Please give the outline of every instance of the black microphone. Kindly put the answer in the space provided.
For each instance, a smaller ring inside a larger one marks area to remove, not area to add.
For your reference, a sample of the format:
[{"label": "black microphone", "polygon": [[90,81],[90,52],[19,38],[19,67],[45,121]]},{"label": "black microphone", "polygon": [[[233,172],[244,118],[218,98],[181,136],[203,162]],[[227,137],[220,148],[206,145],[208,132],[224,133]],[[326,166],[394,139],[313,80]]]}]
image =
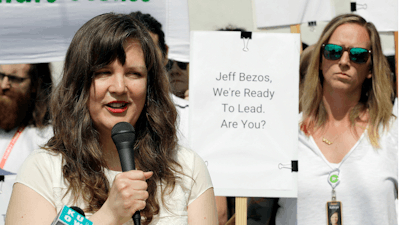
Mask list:
[{"label": "black microphone", "polygon": [[[126,122],[120,122],[113,126],[111,133],[111,136],[117,148],[121,164],[122,170],[123,172],[133,170],[135,170],[134,153],[133,149],[135,140],[135,132],[134,128],[130,123]],[[139,210],[134,213],[132,217],[135,225],[141,225],[141,218]]]}]

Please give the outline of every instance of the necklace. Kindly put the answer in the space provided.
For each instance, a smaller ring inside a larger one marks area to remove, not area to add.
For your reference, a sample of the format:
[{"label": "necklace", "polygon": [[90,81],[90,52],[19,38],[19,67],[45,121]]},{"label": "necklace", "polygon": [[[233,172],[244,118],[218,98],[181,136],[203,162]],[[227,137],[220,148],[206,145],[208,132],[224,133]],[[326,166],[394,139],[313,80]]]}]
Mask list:
[{"label": "necklace", "polygon": [[[328,140],[328,139],[322,136],[322,142],[328,145],[330,145],[334,143],[334,142],[338,137],[339,136],[341,135],[339,134],[337,134],[336,137],[334,137],[333,141]],[[364,127],[358,124],[354,125],[356,126],[363,129],[364,130],[367,128],[365,127]]]},{"label": "necklace", "polygon": [[324,137],[322,137],[322,142],[323,142],[328,145],[330,145],[334,143],[330,141]]}]

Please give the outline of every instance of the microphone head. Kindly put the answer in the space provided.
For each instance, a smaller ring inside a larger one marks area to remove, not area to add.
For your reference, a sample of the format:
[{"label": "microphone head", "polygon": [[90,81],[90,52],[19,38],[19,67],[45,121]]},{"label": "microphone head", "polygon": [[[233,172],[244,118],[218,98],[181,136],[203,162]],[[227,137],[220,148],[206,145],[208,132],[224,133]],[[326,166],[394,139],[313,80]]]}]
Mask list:
[{"label": "microphone head", "polygon": [[85,217],[85,215],[84,211],[80,208],[76,206],[71,206],[73,207],[69,207],[81,215]]},{"label": "microphone head", "polygon": [[111,132],[111,136],[115,144],[116,143],[127,142],[134,141],[135,139],[135,132],[134,128],[130,123],[126,122],[120,122],[116,124],[115,124]]}]

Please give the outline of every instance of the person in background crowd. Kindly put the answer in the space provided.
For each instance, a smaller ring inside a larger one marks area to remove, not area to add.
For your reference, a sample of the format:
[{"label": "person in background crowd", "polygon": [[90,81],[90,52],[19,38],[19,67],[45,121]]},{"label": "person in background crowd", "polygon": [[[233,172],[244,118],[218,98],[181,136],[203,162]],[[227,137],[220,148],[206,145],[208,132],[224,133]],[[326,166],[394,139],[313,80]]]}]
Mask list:
[{"label": "person in background crowd", "polygon": [[172,89],[173,94],[180,98],[187,100],[189,99],[189,63],[185,62],[176,61],[176,60],[169,59],[166,68],[168,72]]},{"label": "person in background crowd", "polygon": [[49,126],[49,109],[48,102],[52,88],[52,78],[49,63],[40,63],[38,64],[18,64],[0,65],[0,158],[0,225],[3,225],[5,221],[5,216],[11,194],[13,184],[15,180],[15,176],[26,157],[35,149],[39,148],[40,145],[45,144],[52,134],[51,126]]},{"label": "person in background crowd", "polygon": [[[160,58],[167,70],[170,62],[168,59],[168,50],[169,48],[165,41],[165,36],[162,30],[162,25],[153,17],[149,14],[144,14],[139,11],[128,14],[131,16],[141,22],[145,26],[157,47],[157,51]],[[189,109],[189,105],[188,101],[178,97],[174,94],[170,94],[176,107],[178,114],[177,124],[178,128],[177,134],[178,136],[178,143],[186,148],[190,148],[188,140],[188,129]],[[173,86],[171,91],[173,93]],[[172,84],[170,79],[171,86]]]}]

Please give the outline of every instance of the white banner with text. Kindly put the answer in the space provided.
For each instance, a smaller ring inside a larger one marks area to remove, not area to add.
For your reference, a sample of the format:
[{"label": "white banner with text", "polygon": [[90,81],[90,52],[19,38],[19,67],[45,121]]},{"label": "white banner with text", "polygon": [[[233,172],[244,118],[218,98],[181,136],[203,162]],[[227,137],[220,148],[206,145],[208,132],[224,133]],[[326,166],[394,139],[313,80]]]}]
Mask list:
[{"label": "white banner with text", "polygon": [[76,31],[86,22],[97,15],[109,12],[122,13],[127,13],[138,11],[150,14],[162,24],[164,32],[166,35],[166,41],[169,46],[169,54],[170,58],[182,61],[189,61],[189,43],[190,37],[188,15],[187,0],[177,0],[173,2],[166,0],[0,0],[0,64],[23,63],[31,63],[60,61],[64,60],[65,54],[70,43]]}]

